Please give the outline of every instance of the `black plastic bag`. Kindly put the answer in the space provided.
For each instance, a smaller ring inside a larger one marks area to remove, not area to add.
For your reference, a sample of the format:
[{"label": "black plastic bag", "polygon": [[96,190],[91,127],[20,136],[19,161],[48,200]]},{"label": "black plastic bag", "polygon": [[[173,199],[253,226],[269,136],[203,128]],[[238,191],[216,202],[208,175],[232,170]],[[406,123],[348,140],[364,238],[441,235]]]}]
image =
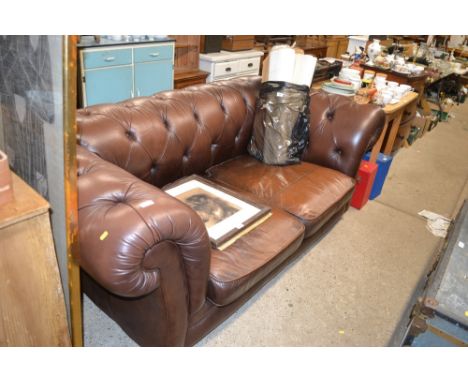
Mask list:
[{"label": "black plastic bag", "polygon": [[286,165],[300,162],[301,155],[308,143],[309,133],[309,87],[304,85],[298,85],[286,82],[269,81],[262,84],[257,102],[252,137],[248,147],[248,152],[257,159],[269,165]]}]

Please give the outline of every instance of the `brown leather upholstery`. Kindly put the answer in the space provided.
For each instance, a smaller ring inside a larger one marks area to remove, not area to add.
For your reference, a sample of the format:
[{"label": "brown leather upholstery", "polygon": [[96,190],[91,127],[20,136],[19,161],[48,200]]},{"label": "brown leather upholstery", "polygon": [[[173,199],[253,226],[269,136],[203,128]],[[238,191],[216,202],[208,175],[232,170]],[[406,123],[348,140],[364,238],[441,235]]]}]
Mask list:
[{"label": "brown leather upholstery", "polygon": [[[221,307],[210,303],[210,300],[197,313],[192,315],[190,318],[185,345],[190,346],[195,344],[208,333],[232,314],[247,301],[270,280],[282,271],[288,265],[299,257],[304,256],[304,252],[299,250],[290,256],[282,263],[272,270],[270,274],[254,286],[238,299],[230,304]],[[330,230],[348,209],[348,204],[347,204],[339,211],[318,230],[312,237],[307,240],[308,243],[318,240]]]},{"label": "brown leather upholstery", "polygon": [[115,104],[96,105],[77,111],[77,120],[80,144],[101,157],[149,183],[161,187],[184,176],[203,172],[211,166],[238,155],[245,153],[251,134],[256,98],[260,82],[257,76],[191,87],[181,90],[158,93],[150,97],[142,97]]},{"label": "brown leather upholstery", "polygon": [[[79,263],[83,270],[83,286],[86,293],[135,340],[141,345],[164,346],[191,345],[225,319],[298,254],[296,250],[305,235],[316,238],[332,225],[347,208],[357,167],[368,144],[377,138],[383,123],[383,112],[372,106],[357,106],[344,97],[318,94],[311,97],[311,118],[310,145],[302,158],[307,162],[289,167],[267,167],[246,156],[246,148],[251,134],[255,104],[260,82],[259,78],[249,77],[161,93],[112,105],[98,105],[77,111],[79,137],[78,158],[79,237],[80,245]],[[202,221],[192,209],[157,188],[193,173],[205,174],[207,169],[216,181],[233,186],[256,200],[261,199],[273,205],[273,216],[223,251],[212,250]]]},{"label": "brown leather upholstery", "polygon": [[239,239],[233,244],[222,251],[212,250],[208,291],[208,296],[215,305],[222,306],[229,304],[240,297],[261,280],[286,259],[297,249],[303,240],[304,232],[304,226],[298,221],[283,211],[276,209],[272,209],[272,216],[255,229]]},{"label": "brown leather upholstery", "polygon": [[[119,168],[78,146],[78,187],[80,238],[80,249],[79,264],[97,281],[112,293],[126,297],[136,297],[145,295],[153,291],[170,278],[174,277],[176,271],[183,275],[183,283],[178,287],[186,289],[190,312],[197,311],[205,301],[210,259],[210,245],[205,226],[199,216],[189,207],[155,187],[145,183]],[[165,262],[167,257],[175,257],[180,259],[177,270],[172,269],[165,276]]]},{"label": "brown leather upholstery", "polygon": [[378,138],[384,125],[385,115],[381,108],[373,104],[361,105],[356,103],[348,97],[335,95],[321,91],[311,95],[310,104],[310,115],[309,144],[302,157],[303,160],[339,171],[351,177],[355,177],[362,157],[367,149],[371,147]]},{"label": "brown leather upholstery", "polygon": [[352,178],[337,171],[328,168],[305,162],[296,165],[286,166],[268,166],[249,156],[241,156],[212,167],[207,172],[211,179],[227,187],[255,195],[262,203],[282,209],[299,218],[306,228],[305,234],[306,238],[315,232],[335,213],[350,200],[354,187],[355,182]]}]

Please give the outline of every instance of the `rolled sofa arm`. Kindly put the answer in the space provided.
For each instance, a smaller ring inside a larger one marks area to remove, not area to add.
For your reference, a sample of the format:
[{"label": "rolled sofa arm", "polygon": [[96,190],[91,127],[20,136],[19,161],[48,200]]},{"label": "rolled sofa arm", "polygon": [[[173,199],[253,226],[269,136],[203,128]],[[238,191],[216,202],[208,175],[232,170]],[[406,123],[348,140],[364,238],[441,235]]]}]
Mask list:
[{"label": "rolled sofa arm", "polygon": [[[210,244],[206,229],[200,217],[189,207],[155,187],[137,178],[116,166],[103,160],[79,145],[77,149],[78,163],[79,233],[80,253],[78,260],[81,267],[95,280],[110,292],[123,297],[139,297],[150,293],[160,286],[163,277],[171,278],[171,274],[162,274],[165,264],[174,264],[174,259],[167,260],[166,256],[180,255],[180,261],[175,270],[185,273],[183,277],[187,291],[189,313],[199,309],[205,301],[210,259]],[[169,273],[174,272],[173,266]]]},{"label": "rolled sofa arm", "polygon": [[385,114],[379,106],[370,104],[362,105],[356,103],[348,97],[321,92],[312,93],[309,106],[310,112],[309,143],[302,157],[302,160],[337,170],[351,177],[355,177],[362,158],[367,149],[373,145],[378,138],[384,126],[385,120]]}]

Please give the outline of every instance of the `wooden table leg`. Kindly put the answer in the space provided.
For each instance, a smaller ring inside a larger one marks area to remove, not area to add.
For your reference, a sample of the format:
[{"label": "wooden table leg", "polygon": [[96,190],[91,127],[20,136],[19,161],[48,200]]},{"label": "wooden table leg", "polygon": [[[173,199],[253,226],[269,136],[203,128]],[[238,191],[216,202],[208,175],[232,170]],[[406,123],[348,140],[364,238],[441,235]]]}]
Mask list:
[{"label": "wooden table leg", "polygon": [[372,149],[370,157],[369,162],[374,163],[376,163],[377,158],[382,146],[382,144],[386,134],[388,126],[388,119],[386,116],[384,126],[378,139],[374,145]]},{"label": "wooden table leg", "polygon": [[391,154],[391,153],[395,139],[397,135],[402,117],[403,113],[403,110],[399,110],[398,115],[394,118],[385,147],[383,153],[387,155]]}]

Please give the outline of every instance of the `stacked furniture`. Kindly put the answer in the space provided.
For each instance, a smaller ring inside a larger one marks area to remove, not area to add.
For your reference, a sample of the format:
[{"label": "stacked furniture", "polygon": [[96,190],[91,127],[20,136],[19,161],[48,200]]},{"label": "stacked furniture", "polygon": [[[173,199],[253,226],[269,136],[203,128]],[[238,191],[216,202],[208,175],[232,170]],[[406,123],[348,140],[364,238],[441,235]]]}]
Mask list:
[{"label": "stacked furniture", "polygon": [[[247,146],[251,137],[256,102],[260,86],[260,78],[251,76],[168,92],[115,104],[100,105],[79,110],[76,117],[79,131],[78,172],[80,255],[78,260],[83,270],[83,288],[93,301],[112,318],[140,345],[159,346],[189,346],[194,344],[233,313],[300,253],[298,249],[304,239],[316,240],[336,223],[347,209],[354,189],[356,174],[363,155],[379,136],[385,120],[384,112],[375,105],[359,105],[345,97],[318,92],[311,95],[309,144],[299,164],[288,166],[268,166],[247,155]],[[203,222],[193,209],[162,191],[170,184],[193,174],[203,176],[250,201],[271,207],[271,216],[223,250],[212,248]]]}]

